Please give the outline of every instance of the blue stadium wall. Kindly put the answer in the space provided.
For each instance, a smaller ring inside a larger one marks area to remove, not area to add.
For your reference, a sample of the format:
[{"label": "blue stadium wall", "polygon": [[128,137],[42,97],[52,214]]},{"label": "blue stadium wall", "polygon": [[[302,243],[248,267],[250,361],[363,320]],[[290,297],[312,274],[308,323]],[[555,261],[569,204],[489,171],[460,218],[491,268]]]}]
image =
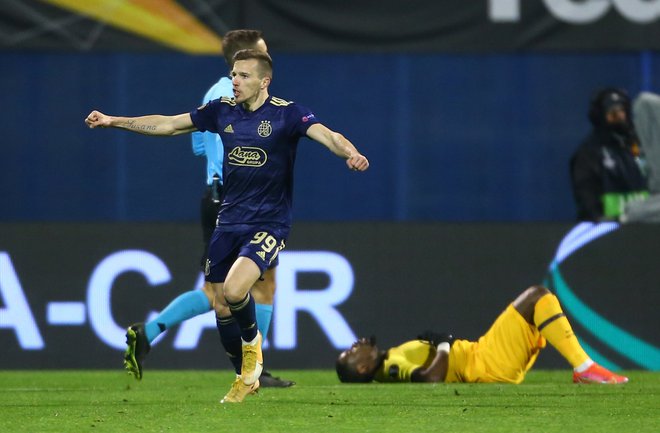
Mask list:
[{"label": "blue stadium wall", "polygon": [[[597,87],[614,85],[626,88],[634,95],[641,90],[654,90],[660,83],[660,55],[656,52],[532,54],[298,54],[273,52],[276,70],[271,94],[306,104],[330,127],[343,132],[369,157],[372,167],[366,174],[351,173],[323,147],[305,139],[299,148],[296,175],[295,218],[300,221],[388,220],[393,221],[570,221],[575,217],[567,170],[569,156],[589,129],[586,114],[588,97]],[[0,221],[161,221],[192,222],[198,218],[198,201],[202,193],[204,161],[192,155],[188,137],[150,138],[114,130],[88,130],[82,121],[92,108],[112,114],[180,113],[196,107],[207,88],[225,71],[221,59],[171,54],[4,52],[0,58],[2,74],[1,87],[3,114],[0,118]]]}]

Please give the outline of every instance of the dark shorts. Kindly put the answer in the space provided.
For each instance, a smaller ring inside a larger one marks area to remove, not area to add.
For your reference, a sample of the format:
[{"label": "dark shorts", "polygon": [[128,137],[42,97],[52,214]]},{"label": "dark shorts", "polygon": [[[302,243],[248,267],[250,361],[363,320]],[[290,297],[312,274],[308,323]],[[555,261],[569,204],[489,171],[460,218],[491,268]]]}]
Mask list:
[{"label": "dark shorts", "polygon": [[238,257],[247,257],[256,263],[262,274],[268,269],[277,266],[279,253],[285,246],[285,242],[289,232],[288,228],[261,227],[240,231],[229,231],[223,230],[222,226],[218,226],[213,233],[209,246],[209,251],[204,271],[206,281],[217,283],[224,282],[229,270]]}]

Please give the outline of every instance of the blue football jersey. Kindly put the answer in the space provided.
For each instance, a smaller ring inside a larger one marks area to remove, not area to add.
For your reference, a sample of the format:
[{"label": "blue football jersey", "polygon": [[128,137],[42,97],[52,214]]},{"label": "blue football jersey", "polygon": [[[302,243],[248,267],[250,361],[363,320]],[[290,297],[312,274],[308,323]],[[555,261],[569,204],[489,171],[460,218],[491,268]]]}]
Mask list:
[{"label": "blue football jersey", "polygon": [[298,141],[305,136],[309,127],[318,122],[310,110],[293,102],[270,96],[263,105],[253,112],[247,111],[231,98],[224,97],[210,102],[190,113],[193,124],[199,131],[210,131],[220,134],[224,145],[223,177],[224,181],[224,196],[219,213],[219,222],[226,230],[241,229],[247,225],[282,225],[290,228],[291,221],[294,166]]},{"label": "blue football jersey", "polygon": [[[209,132],[204,132],[196,131],[191,134],[192,140],[192,147],[193,153],[197,156],[205,156],[207,161],[207,185],[211,185],[215,176],[219,176],[221,184],[222,182],[223,144],[219,135]],[[233,96],[232,83],[230,77],[223,77],[211,87],[203,97],[202,105],[212,100],[220,98],[224,96]]]}]

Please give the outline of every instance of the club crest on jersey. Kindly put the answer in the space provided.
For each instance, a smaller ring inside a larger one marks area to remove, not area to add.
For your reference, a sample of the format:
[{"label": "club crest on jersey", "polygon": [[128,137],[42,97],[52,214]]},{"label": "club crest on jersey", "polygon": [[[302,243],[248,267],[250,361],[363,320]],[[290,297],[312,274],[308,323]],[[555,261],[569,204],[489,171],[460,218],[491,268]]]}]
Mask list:
[{"label": "club crest on jersey", "polygon": [[267,160],[267,154],[263,149],[255,147],[237,146],[232,149],[228,154],[228,163],[232,165],[255,167],[260,167],[264,165]]},{"label": "club crest on jersey", "polygon": [[258,135],[264,138],[265,138],[271,135],[272,131],[271,121],[263,120],[258,127],[257,130]]}]

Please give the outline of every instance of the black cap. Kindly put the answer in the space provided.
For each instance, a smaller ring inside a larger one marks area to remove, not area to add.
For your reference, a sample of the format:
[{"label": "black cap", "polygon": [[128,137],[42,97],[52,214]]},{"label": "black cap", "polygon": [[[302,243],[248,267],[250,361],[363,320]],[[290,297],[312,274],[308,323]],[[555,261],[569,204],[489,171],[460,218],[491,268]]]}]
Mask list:
[{"label": "black cap", "polygon": [[617,92],[612,92],[603,96],[601,104],[603,108],[603,112],[606,113],[615,108],[625,109],[626,99],[621,93]]},{"label": "black cap", "polygon": [[630,108],[630,98],[625,90],[612,87],[608,87],[595,92],[590,101],[590,106],[588,115],[589,119],[594,126],[600,126],[606,124],[605,115],[612,109],[618,106],[629,114]]}]

